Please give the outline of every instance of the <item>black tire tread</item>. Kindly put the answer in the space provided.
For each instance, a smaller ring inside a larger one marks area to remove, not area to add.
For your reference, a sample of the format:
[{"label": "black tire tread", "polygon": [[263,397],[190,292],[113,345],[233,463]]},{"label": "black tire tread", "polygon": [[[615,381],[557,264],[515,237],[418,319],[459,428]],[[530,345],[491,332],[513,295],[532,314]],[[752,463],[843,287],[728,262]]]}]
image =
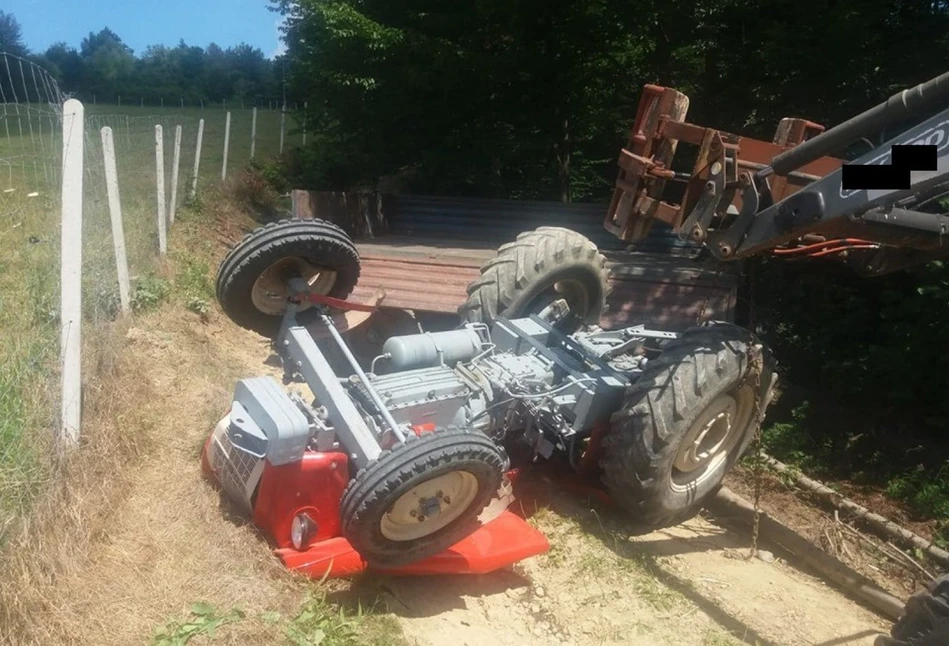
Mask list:
[{"label": "black tire tread", "polygon": [[336,253],[341,259],[341,267],[330,295],[339,298],[347,298],[357,283],[361,268],[356,245],[342,228],[326,220],[289,218],[266,224],[247,234],[229,252],[219,266],[215,287],[217,300],[226,314],[237,324],[267,336],[275,332],[279,324],[279,317],[266,315],[254,309],[249,311],[246,303],[241,303],[243,296],[235,293],[235,285],[244,278],[244,274],[264,256],[273,255],[275,261],[279,258],[281,249],[291,245],[306,245],[314,256],[327,252]]},{"label": "black tire tread", "polygon": [[507,243],[498,248],[497,255],[482,266],[479,277],[467,287],[467,301],[459,309],[459,315],[468,322],[491,323],[498,315],[513,316],[508,310],[517,299],[552,273],[567,267],[588,274],[600,287],[600,293],[593,296],[595,302],[584,323],[596,324],[606,307],[606,299],[611,290],[607,280],[606,259],[593,242],[577,232],[562,227],[540,227],[534,230],[519,234],[514,242]]},{"label": "black tire tread", "polygon": [[[612,415],[610,433],[604,438],[600,462],[603,483],[621,506],[633,515],[641,525],[654,529],[680,524],[697,513],[703,502],[702,496],[677,509],[669,509],[661,504],[663,477],[659,464],[675,447],[671,445],[679,431],[677,427],[692,414],[697,414],[704,397],[719,386],[729,387],[740,382],[749,371],[748,348],[761,348],[763,361],[759,397],[763,408],[767,406],[766,394],[771,385],[774,366],[770,352],[745,330],[729,323],[716,322],[710,325],[691,327],[667,346],[660,356],[648,364],[642,376],[628,388],[623,408]],[[754,435],[747,433],[723,471],[727,471],[747,448]],[[758,419],[762,418],[765,411],[759,408]]]},{"label": "black tire tread", "polygon": [[908,599],[902,617],[893,625],[889,637],[881,636],[875,640],[875,646],[942,646],[949,643],[949,575],[944,575],[932,581],[926,590],[913,595]]},{"label": "black tire tread", "polygon": [[[477,529],[477,517],[496,494],[502,480],[504,460],[496,444],[483,434],[450,429],[419,437],[409,435],[406,442],[386,451],[358,473],[348,486],[341,500],[340,513],[343,534],[361,556],[371,565],[378,567],[397,567],[426,558],[446,549]],[[467,463],[484,464],[482,487],[469,509],[451,524],[431,535],[413,542],[394,543],[376,535],[377,525],[372,519],[379,507],[387,507],[401,494],[398,490],[419,476],[449,463]]]}]

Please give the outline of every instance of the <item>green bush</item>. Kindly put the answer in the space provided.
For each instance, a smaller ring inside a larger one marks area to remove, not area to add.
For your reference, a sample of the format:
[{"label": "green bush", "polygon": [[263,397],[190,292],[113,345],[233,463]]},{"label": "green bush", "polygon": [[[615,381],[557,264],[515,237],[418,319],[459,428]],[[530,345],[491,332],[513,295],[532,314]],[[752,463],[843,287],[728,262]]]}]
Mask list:
[{"label": "green bush", "polygon": [[176,288],[188,298],[212,298],[214,294],[214,286],[211,278],[209,264],[187,255],[180,255],[178,259],[178,267],[175,279]]},{"label": "green bush", "polygon": [[166,280],[153,274],[146,274],[137,281],[134,288],[131,300],[132,309],[137,312],[150,310],[156,307],[167,299],[171,292],[171,284]]},{"label": "green bush", "polygon": [[922,468],[917,469],[892,479],[886,489],[886,493],[891,497],[910,503],[913,508],[926,517],[949,519],[949,460],[936,473]]}]

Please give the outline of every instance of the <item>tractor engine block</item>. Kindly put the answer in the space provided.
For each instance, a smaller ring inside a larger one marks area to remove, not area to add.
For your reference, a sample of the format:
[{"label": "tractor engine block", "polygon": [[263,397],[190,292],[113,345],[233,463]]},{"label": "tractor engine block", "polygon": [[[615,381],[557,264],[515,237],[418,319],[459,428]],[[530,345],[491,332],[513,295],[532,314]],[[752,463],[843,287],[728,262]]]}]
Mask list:
[{"label": "tractor engine block", "polygon": [[[416,369],[371,376],[371,382],[395,420],[414,429],[469,428],[473,418],[486,408],[487,394],[475,384],[466,382],[456,371],[445,365],[435,365]],[[350,379],[349,392],[364,415],[371,418],[368,412],[373,410],[370,394],[358,379]]]},{"label": "tractor engine block", "polygon": [[[629,343],[637,336],[618,337],[613,344],[593,344],[598,332],[565,336],[541,319],[534,317],[514,320],[500,320],[490,329],[469,325],[461,329],[433,334],[417,334],[389,338],[373,365],[381,363],[389,373],[369,377],[372,386],[398,423],[411,427],[416,431],[455,428],[481,432],[499,441],[513,431],[538,454],[549,458],[555,448],[565,449],[570,437],[585,435],[620,405],[630,373],[640,368],[637,362],[602,361],[599,356],[603,349]],[[359,379],[349,378],[349,393],[369,422],[379,430],[382,423],[367,412],[373,410],[371,395]]]}]

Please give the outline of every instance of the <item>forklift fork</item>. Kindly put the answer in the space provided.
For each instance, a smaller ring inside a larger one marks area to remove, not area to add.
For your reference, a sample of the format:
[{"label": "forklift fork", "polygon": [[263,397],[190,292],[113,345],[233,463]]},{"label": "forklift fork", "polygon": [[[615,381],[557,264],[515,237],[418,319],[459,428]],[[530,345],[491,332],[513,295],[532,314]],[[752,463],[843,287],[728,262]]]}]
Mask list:
[{"label": "forklift fork", "polygon": [[[680,239],[706,245],[717,259],[730,262],[764,252],[785,253],[802,251],[808,257],[853,250],[860,273],[877,275],[944,255],[942,236],[949,230],[949,219],[944,214],[916,210],[949,191],[949,109],[937,113],[856,160],[854,164],[890,164],[892,145],[935,145],[937,152],[937,167],[913,173],[909,189],[844,190],[842,180],[844,160],[826,155],[890,125],[931,112],[949,97],[949,72],[904,92],[829,130],[806,119],[782,118],[771,143],[685,122],[690,99],[674,89],[649,85],[644,90],[628,142],[619,157],[619,176],[603,226],[625,242],[635,243],[645,238],[654,219],[673,227]],[[681,143],[695,148],[695,159],[691,173],[674,172],[671,164]],[[680,199],[668,198],[669,182],[685,182]]]}]

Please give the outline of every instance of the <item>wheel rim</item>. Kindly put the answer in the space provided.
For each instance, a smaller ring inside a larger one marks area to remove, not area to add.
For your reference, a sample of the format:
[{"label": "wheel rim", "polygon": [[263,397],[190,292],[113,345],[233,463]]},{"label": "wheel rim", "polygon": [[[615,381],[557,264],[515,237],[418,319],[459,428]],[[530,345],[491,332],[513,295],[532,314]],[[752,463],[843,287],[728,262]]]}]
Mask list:
[{"label": "wheel rim", "polygon": [[537,296],[531,301],[526,309],[526,314],[538,314],[546,307],[562,297],[567,303],[569,310],[568,320],[581,321],[585,320],[589,309],[586,287],[583,282],[577,279],[563,279],[554,282],[548,286]]},{"label": "wheel rim", "polygon": [[476,497],[479,489],[477,478],[469,471],[458,470],[441,475],[426,481],[412,488],[398,499],[380,521],[380,530],[383,536],[389,540],[401,542],[415,540],[431,534],[445,527],[462,515]]},{"label": "wheel rim", "polygon": [[[327,294],[335,284],[337,271],[315,265],[300,257],[287,257],[273,263],[259,275],[251,290],[251,298],[254,305],[261,312],[272,315],[280,315],[285,311],[289,294],[289,281],[294,278],[303,278],[314,293]],[[310,306],[305,302],[299,309],[304,310]]]},{"label": "wheel rim", "polygon": [[752,389],[746,386],[731,392],[722,394],[710,403],[694,421],[680,443],[672,468],[672,489],[683,491],[701,486],[708,479],[714,477],[720,465],[725,462],[742,439],[749,425],[754,410],[754,398]]}]

